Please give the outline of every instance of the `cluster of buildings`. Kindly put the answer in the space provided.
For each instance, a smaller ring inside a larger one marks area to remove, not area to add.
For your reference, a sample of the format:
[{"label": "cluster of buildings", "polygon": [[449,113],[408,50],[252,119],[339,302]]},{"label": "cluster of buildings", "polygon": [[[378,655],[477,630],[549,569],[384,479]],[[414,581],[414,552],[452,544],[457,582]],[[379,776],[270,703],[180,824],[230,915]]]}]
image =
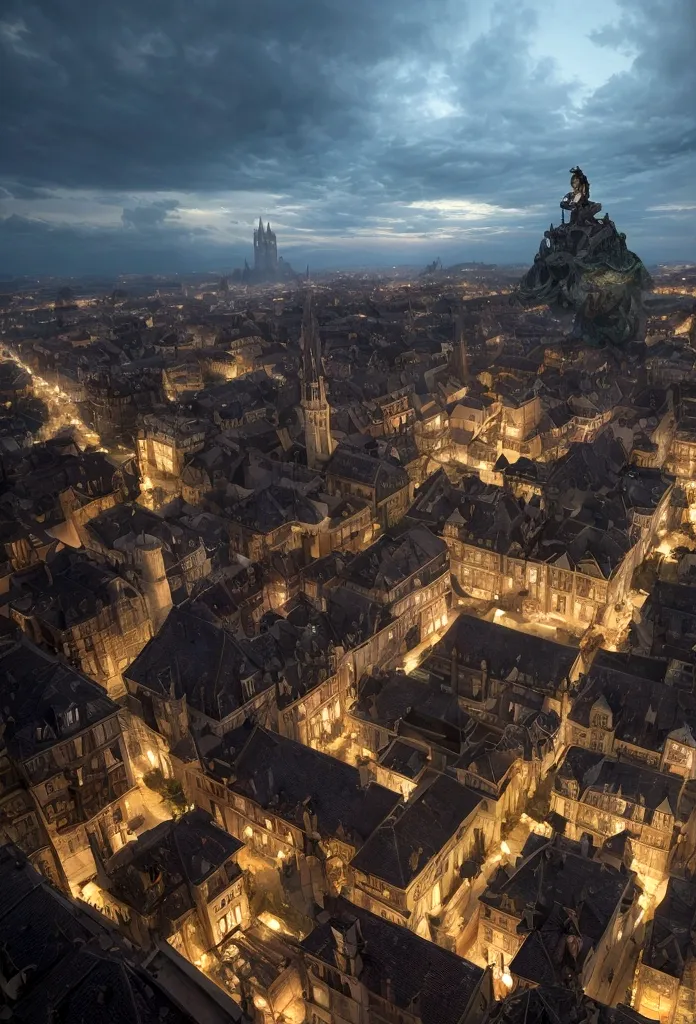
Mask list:
[{"label": "cluster of buildings", "polygon": [[26,289],[4,304],[1,320],[0,535],[0,1002],[9,1020],[113,1019],[116,1005],[124,1021],[445,1024],[511,1024],[565,1020],[585,1024],[686,1024],[696,1015],[696,531],[696,387],[693,376],[696,318],[690,294],[665,287],[651,299],[647,341],[621,355],[560,345],[561,327],[547,310],[513,311],[494,269],[432,274],[406,282],[345,276],[300,287],[278,271],[277,237],[260,223],[254,238],[256,289],[246,281],[128,281],[108,296],[72,294],[50,305]]}]

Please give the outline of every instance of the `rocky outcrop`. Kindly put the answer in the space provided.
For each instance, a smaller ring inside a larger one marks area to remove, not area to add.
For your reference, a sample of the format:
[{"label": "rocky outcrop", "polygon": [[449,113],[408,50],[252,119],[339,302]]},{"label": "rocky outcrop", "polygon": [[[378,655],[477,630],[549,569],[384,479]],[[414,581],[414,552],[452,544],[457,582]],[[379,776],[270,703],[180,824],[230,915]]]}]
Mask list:
[{"label": "rocky outcrop", "polygon": [[546,304],[557,310],[575,314],[570,338],[599,346],[608,344],[620,347],[643,337],[645,326],[643,295],[651,286],[651,279],[640,258],[627,248],[625,234],[619,233],[607,214],[601,219],[596,218],[602,205],[589,201],[589,184],[577,167],[573,172],[572,191],[562,200],[561,207],[571,213],[570,222],[551,227],[545,233],[533,265],[522,279],[513,296],[514,301],[527,307]]}]

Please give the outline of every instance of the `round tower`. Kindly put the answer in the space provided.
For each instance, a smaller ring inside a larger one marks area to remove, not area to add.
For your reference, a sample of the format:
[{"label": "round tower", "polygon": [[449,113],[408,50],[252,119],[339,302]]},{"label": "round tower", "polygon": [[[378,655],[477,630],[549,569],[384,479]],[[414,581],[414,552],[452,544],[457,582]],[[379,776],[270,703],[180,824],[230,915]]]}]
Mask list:
[{"label": "round tower", "polygon": [[166,619],[172,607],[172,598],[169,583],[166,576],[161,541],[151,535],[142,533],[136,540],[133,552],[134,564],[140,577],[145,598],[154,632],[157,632]]}]

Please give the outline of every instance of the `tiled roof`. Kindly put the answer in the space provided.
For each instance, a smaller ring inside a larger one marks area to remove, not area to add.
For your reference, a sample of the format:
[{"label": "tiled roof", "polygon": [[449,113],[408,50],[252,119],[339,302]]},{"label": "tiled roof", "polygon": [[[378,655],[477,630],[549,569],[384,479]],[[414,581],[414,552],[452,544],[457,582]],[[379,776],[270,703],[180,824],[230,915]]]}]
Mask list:
[{"label": "tiled roof", "polygon": [[424,869],[432,858],[439,853],[482,802],[482,796],[448,776],[437,774],[428,784],[423,782],[424,790],[412,797],[405,808],[382,824],[352,860],[352,867],[369,875],[373,875],[401,889],[405,889]]},{"label": "tiled roof", "polygon": [[232,754],[224,744],[210,755],[232,763],[236,778],[228,783],[230,790],[244,795],[301,829],[305,829],[304,810],[316,816],[316,829],[322,837],[336,837],[344,833],[348,841],[359,847],[399,803],[398,795],[374,783],[361,787],[358,769],[344,762],[280,735],[256,727],[241,740],[237,739],[238,749]]},{"label": "tiled roof", "polygon": [[343,900],[338,900],[328,921],[317,926],[301,944],[302,950],[335,969],[337,964],[335,928],[342,929],[358,920],[364,947],[360,980],[370,992],[383,998],[386,979],[391,983],[391,1003],[407,1011],[417,1005],[416,1015],[423,1024],[459,1024],[483,980],[483,969],[399,926],[376,916]]}]

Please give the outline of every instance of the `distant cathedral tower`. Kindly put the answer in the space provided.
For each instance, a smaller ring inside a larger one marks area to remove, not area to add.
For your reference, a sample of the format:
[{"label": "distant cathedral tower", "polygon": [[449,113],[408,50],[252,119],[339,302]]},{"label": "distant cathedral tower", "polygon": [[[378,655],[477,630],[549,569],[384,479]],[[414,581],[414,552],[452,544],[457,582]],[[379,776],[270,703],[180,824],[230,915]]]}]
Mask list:
[{"label": "distant cathedral tower", "polygon": [[272,232],[269,222],[265,231],[260,217],[258,228],[254,230],[254,269],[263,274],[276,274],[278,262],[276,233]]},{"label": "distant cathedral tower", "polygon": [[303,364],[302,377],[302,396],[301,403],[304,414],[307,462],[310,469],[320,468],[331,456],[333,449],[333,441],[330,428],[330,407],[327,400],[321,362],[321,343],[318,329],[311,305],[311,291],[308,289],[305,301],[301,335],[301,343]]}]

